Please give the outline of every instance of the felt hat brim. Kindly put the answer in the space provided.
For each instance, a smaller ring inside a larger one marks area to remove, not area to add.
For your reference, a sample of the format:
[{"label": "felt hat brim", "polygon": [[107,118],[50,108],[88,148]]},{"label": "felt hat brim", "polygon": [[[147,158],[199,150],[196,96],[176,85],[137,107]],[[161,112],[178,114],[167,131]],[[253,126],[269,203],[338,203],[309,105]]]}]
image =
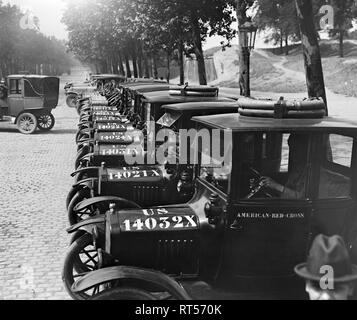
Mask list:
[{"label": "felt hat brim", "polygon": [[[319,276],[310,273],[307,268],[307,263],[303,263],[298,265],[294,268],[295,273],[299,276],[307,280],[318,281],[320,281],[323,276],[323,275]],[[346,275],[342,277],[334,278],[334,282],[341,283],[348,282],[357,281],[357,267],[356,265],[352,265],[352,267],[351,274]]]}]

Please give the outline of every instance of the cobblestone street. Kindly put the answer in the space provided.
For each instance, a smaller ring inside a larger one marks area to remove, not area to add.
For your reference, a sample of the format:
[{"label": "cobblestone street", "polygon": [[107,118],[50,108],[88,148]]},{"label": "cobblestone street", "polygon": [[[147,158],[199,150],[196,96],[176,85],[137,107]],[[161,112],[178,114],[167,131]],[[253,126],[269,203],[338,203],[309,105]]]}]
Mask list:
[{"label": "cobblestone street", "polygon": [[[56,125],[52,131],[44,133],[37,130],[35,134],[27,136],[19,133],[15,125],[0,123],[0,130],[0,274],[0,299],[47,299],[70,299],[63,286],[61,278],[62,265],[69,243],[69,237],[66,233],[67,223],[67,216],[65,206],[66,195],[73,181],[70,175],[74,168],[74,158],[76,153],[74,141],[78,118],[75,110],[66,107],[63,89],[66,79],[61,79],[59,105],[53,112],[56,119]],[[84,80],[83,70],[70,78],[74,80]]]}]

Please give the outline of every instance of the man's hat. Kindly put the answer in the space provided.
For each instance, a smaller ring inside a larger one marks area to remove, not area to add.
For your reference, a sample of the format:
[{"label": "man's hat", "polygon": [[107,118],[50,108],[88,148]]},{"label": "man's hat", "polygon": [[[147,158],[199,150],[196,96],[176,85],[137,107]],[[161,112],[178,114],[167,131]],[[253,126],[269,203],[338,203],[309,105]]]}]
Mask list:
[{"label": "man's hat", "polygon": [[349,282],[357,280],[357,266],[351,264],[348,251],[343,239],[339,236],[328,237],[323,235],[318,235],[313,242],[308,257],[307,262],[297,265],[295,269],[296,274],[305,279],[315,281],[319,281],[325,274],[320,271],[322,266],[331,266],[334,274],[334,282]]}]

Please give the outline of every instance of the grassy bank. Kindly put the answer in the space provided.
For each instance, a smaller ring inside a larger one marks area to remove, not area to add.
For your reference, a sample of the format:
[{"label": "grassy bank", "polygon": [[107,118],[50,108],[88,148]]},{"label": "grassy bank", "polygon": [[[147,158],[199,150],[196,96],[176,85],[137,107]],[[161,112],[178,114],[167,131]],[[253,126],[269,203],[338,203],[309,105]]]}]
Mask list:
[{"label": "grassy bank", "polygon": [[[337,43],[332,41],[322,41],[320,45],[325,84],[329,89],[336,93],[343,94],[347,96],[357,97],[357,45],[346,41],[344,47],[345,49],[345,57],[341,58],[338,56],[339,52],[339,48]],[[287,63],[284,64],[285,67],[296,71],[304,71],[303,57],[300,49],[295,49],[287,58]]]},{"label": "grassy bank", "polygon": [[[269,57],[260,54],[256,51],[253,51],[251,57],[250,75],[251,79],[251,89],[257,91],[270,92],[289,93],[302,92],[306,91],[306,87],[305,82],[290,76],[288,76],[281,70],[275,67],[274,64],[280,62],[281,58],[269,52]],[[229,77],[226,75],[224,80],[215,82],[215,84],[224,87],[238,88],[238,74],[233,74]],[[238,59],[234,61],[234,67],[238,72]],[[224,57],[217,57],[216,55],[216,59],[224,60]],[[221,54],[224,56],[224,53],[218,53],[217,54]]]}]

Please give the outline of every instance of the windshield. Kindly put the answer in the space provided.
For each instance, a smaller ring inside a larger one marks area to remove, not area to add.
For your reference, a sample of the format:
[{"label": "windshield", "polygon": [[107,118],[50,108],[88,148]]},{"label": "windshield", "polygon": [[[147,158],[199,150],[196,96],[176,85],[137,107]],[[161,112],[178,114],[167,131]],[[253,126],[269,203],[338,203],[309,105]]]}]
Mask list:
[{"label": "windshield", "polygon": [[211,134],[212,139],[209,144],[202,139],[201,143],[200,172],[200,178],[211,184],[212,187],[226,194],[229,192],[229,184],[232,168],[232,138],[230,132],[224,132],[217,130],[212,131],[216,131]]},{"label": "windshield", "polygon": [[182,113],[173,111],[167,111],[157,122],[157,124],[162,126],[165,127],[170,128],[179,120],[182,115]]}]

